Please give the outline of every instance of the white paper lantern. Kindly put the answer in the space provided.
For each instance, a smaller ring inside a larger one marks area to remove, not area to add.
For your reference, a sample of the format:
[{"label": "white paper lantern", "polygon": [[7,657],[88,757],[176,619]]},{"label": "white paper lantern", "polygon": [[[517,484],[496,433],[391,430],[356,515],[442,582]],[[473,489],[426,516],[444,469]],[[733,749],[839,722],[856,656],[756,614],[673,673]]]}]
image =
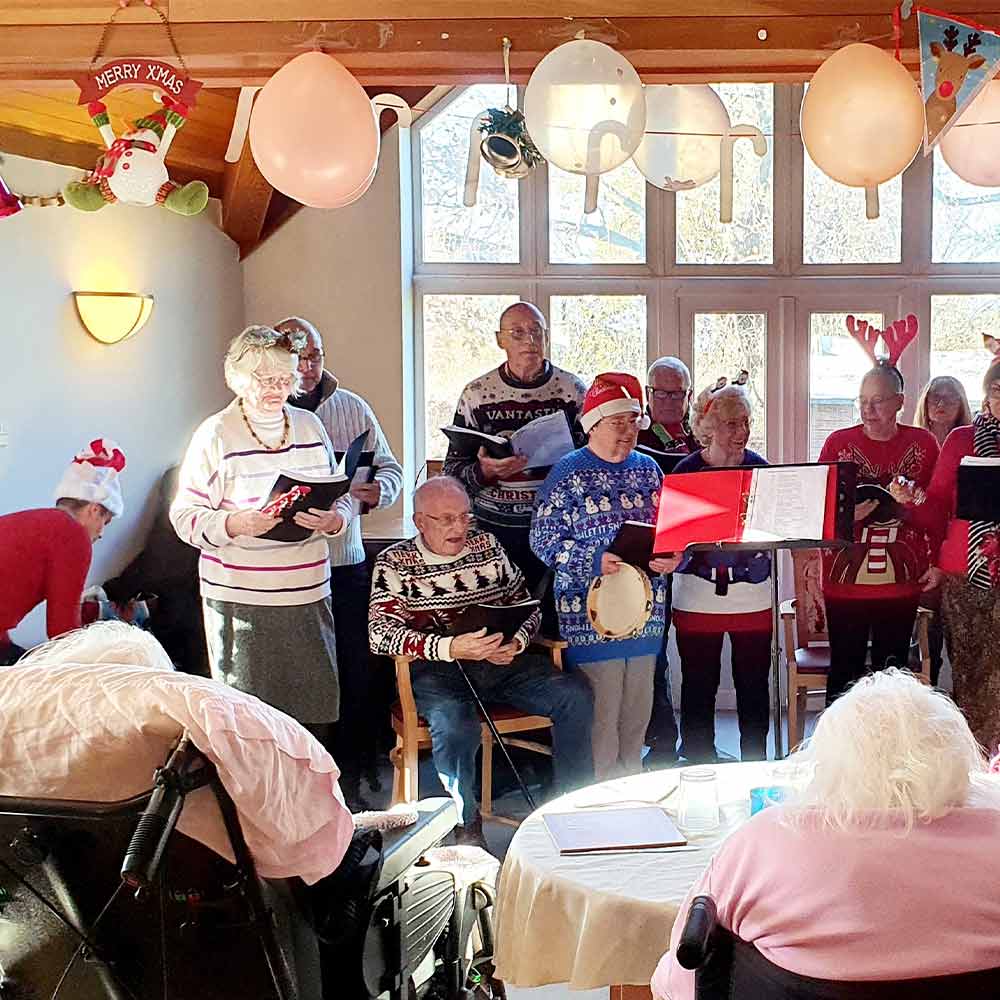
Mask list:
[{"label": "white paper lantern", "polygon": [[963,180],[974,185],[986,187],[1000,187],[1000,82],[994,80],[986,84],[962,115],[940,141],[940,149],[945,161],[954,173]]},{"label": "white paper lantern", "polygon": [[865,43],[855,43],[838,50],[822,64],[812,78],[803,101],[800,122],[802,139],[812,160],[826,175],[842,184],[865,189],[868,218],[878,216],[877,186],[900,174],[912,161],[923,139],[924,123],[924,105],[916,84],[904,66],[883,50]]},{"label": "white paper lantern", "polygon": [[524,95],[524,113],[528,132],[545,159],[556,166],[571,173],[597,175],[610,171],[628,160],[642,141],[646,119],[646,107],[642,84],[634,68],[617,52],[603,43],[585,39],[578,39],[563,44],[545,56],[532,73]]},{"label": "white paper lantern", "polygon": [[639,169],[650,183],[659,188],[672,191],[693,189],[711,180],[719,173],[721,140],[731,125],[726,107],[711,86],[704,85],[659,85],[647,87],[645,92],[647,112],[645,135],[633,158]]}]

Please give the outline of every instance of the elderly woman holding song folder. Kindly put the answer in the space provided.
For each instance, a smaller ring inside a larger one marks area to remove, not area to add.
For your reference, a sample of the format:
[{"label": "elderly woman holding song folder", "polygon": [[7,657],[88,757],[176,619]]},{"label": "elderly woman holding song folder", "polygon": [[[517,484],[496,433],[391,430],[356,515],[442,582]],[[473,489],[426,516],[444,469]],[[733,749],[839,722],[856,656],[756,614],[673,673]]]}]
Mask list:
[{"label": "elderly woman holding song folder", "polygon": [[200,549],[199,576],[212,676],[287,712],[327,743],[339,713],[339,690],[330,591],[328,537],[339,537],[356,511],[356,503],[346,494],[329,509],[310,508],[293,516],[304,537],[294,542],[264,537],[282,521],[261,511],[279,472],[309,476],[330,476],[334,463],[333,449],[322,425],[313,414],[286,404],[299,385],[298,355],[305,337],[252,325],[232,340],[224,362],[225,381],[236,397],[224,410],[206,419],[194,433],[184,460],[169,518],[181,540]]},{"label": "elderly woman holding song folder", "polygon": [[[766,552],[697,551],[687,554],[674,574],[672,612],[682,670],[681,721],[681,755],[691,762],[715,761],[715,703],[720,680],[723,639],[729,633],[740,733],[741,759],[765,759],[768,728],[768,675],[772,632],[770,587],[771,559]],[[700,393],[694,404],[693,431],[704,447],[677,464],[673,474],[700,472],[711,468],[767,465],[765,458],[747,448],[752,415],[745,370],[732,384],[724,377]]]},{"label": "elderly woman holding song folder", "polygon": [[959,470],[966,458],[983,464],[970,475],[984,478],[986,494],[992,494],[1000,511],[1000,489],[988,480],[993,477],[1000,479],[1000,359],[990,365],[983,381],[984,402],[972,425],[957,427],[947,436],[928,488],[925,503],[911,508],[912,521],[929,532],[931,543],[931,566],[922,578],[926,589],[942,586],[942,611],[952,670],[954,698],[966,716],[975,737],[993,753],[1000,744],[1000,520],[967,520],[958,516],[964,502],[958,487]]}]

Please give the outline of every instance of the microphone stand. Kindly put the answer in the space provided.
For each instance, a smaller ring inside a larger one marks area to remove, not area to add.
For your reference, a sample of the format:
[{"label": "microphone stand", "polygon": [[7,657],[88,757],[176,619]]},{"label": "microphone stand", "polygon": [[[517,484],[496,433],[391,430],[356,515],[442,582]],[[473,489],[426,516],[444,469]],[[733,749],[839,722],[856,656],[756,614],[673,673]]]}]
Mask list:
[{"label": "microphone stand", "polygon": [[482,717],[486,723],[494,740],[512,771],[521,791],[531,810],[535,811],[537,807],[525,783],[516,767],[504,742],[470,677],[469,677],[461,660],[455,659],[454,663],[466,685]]}]

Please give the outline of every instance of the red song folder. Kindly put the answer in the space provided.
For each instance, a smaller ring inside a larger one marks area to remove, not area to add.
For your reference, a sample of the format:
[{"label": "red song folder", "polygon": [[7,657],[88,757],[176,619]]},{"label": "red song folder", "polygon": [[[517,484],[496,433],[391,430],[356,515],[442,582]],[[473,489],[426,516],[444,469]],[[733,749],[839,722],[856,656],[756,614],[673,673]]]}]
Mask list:
[{"label": "red song folder", "polygon": [[654,549],[657,554],[683,551],[687,545],[713,543],[759,543],[763,545],[793,541],[849,540],[853,515],[853,482],[855,467],[849,463],[781,465],[709,470],[665,476],[661,491]]}]

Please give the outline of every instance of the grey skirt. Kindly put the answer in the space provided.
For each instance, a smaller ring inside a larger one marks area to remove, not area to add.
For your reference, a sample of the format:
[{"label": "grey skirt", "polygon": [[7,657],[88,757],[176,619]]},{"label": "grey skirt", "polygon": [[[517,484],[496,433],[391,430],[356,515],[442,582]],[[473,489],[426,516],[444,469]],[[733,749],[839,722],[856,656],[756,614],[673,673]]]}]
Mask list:
[{"label": "grey skirt", "polygon": [[304,724],[330,723],[338,720],[340,698],[334,626],[330,598],[296,606],[254,606],[209,599],[203,601],[206,635],[212,676],[279,709]]}]

